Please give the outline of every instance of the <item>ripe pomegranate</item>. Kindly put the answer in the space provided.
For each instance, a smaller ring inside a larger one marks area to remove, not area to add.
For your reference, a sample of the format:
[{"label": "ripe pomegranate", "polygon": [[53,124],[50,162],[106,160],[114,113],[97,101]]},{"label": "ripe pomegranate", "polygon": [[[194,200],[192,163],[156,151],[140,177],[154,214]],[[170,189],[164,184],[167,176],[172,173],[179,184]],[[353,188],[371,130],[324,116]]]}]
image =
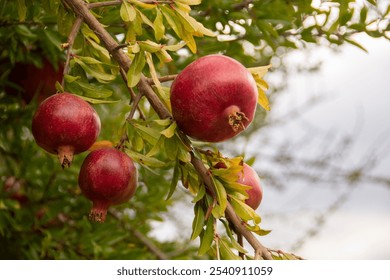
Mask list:
[{"label": "ripe pomegranate", "polygon": [[36,95],[38,103],[40,103],[46,98],[56,92],[55,83],[62,80],[63,74],[63,66],[61,61],[58,65],[56,69],[48,59],[44,59],[41,67],[38,67],[33,64],[21,63],[16,63],[10,73],[8,78],[10,82],[14,83],[18,87],[12,87],[10,86],[6,88],[6,92],[13,95],[17,95],[20,94],[24,102],[28,104]]},{"label": "ripe pomegranate", "polygon": [[178,74],[171,87],[171,104],[173,116],[177,122],[178,126],[185,134],[199,140],[209,142],[220,142],[231,138],[243,131],[252,121],[255,113],[258,97],[256,82],[250,73],[244,66],[234,59],[221,55],[208,55],[196,60],[185,68],[182,72]]},{"label": "ripe pomegranate", "polygon": [[240,173],[239,178],[237,182],[244,185],[251,186],[252,188],[246,191],[248,192],[249,198],[245,200],[245,203],[253,209],[256,210],[259,206],[262,200],[263,194],[263,190],[261,185],[259,176],[257,174],[252,167],[244,163],[243,167],[243,171]]},{"label": "ripe pomegranate", "polygon": [[32,120],[32,133],[38,145],[48,152],[53,154],[57,154],[62,167],[69,167],[72,161],[74,154],[78,154],[89,149],[97,138],[100,132],[101,124],[99,117],[94,109],[85,101],[76,95],[69,93],[60,93],[51,96],[43,101],[38,108]]},{"label": "ripe pomegranate", "polygon": [[123,203],[129,200],[134,194],[136,190],[137,178],[137,170],[131,158],[126,154],[114,148],[105,148],[92,151],[85,159],[80,170],[78,181],[83,194],[94,203],[93,204],[89,217],[92,221],[100,222],[104,222],[106,217],[107,211],[110,206]]}]

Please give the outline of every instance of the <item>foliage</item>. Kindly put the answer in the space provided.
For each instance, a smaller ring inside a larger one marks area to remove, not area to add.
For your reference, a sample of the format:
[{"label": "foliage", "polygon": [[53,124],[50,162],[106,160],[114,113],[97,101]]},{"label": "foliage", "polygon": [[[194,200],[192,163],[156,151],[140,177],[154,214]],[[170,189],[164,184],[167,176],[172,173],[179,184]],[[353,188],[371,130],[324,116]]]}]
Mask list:
[{"label": "foliage", "polygon": [[[175,121],[170,118],[161,118],[137,86],[142,78],[146,76],[155,93],[169,111],[169,84],[162,79],[176,74],[191,61],[206,54],[219,52],[237,59],[250,69],[258,85],[260,106],[269,111],[270,106],[266,93],[268,86],[263,77],[269,68],[268,64],[284,51],[304,47],[309,44],[325,44],[332,46],[349,43],[365,49],[352,38],[354,34],[363,32],[373,37],[388,37],[389,25],[388,16],[389,6],[375,9],[376,3],[370,0],[359,5],[353,1],[322,2],[312,1],[210,1],[186,0],[151,1],[141,0],[111,1],[110,5],[104,5],[105,1],[88,1],[90,10],[125,52],[132,62],[126,70],[115,61],[99,35],[86,24],[74,25],[77,19],[67,1],[44,0],[39,4],[26,1],[0,1],[0,8],[0,125],[0,172],[2,188],[0,195],[0,258],[31,259],[81,259],[226,258],[252,258],[241,242],[237,241],[236,227],[224,215],[229,202],[249,232],[262,236],[270,232],[260,226],[260,215],[245,204],[246,187],[235,182],[244,160],[243,156],[227,158],[218,150],[203,143],[192,144],[177,128]],[[92,224],[85,218],[91,204],[81,195],[77,183],[78,170],[86,154],[76,156],[71,168],[61,171],[56,158],[40,150],[33,140],[30,125],[32,115],[38,104],[34,101],[26,105],[20,96],[10,95],[7,91],[9,72],[18,61],[41,65],[44,57],[56,65],[59,61],[70,67],[62,81],[58,81],[56,88],[77,94],[94,104],[102,121],[102,133],[98,140],[125,146],[127,152],[139,165],[140,181],[136,195],[129,203],[115,208],[104,224]],[[193,195],[194,216],[190,241],[199,240],[199,246],[177,242],[162,242],[150,237],[152,222],[162,220],[167,209],[181,197],[177,187],[185,189]],[[192,157],[200,159],[210,173],[216,192],[212,193],[192,163]],[[299,258],[281,251],[269,251],[274,259]],[[216,169],[214,164],[223,161],[227,169]],[[258,117],[264,118],[265,110],[258,108]],[[74,34],[74,40],[66,41]]]}]

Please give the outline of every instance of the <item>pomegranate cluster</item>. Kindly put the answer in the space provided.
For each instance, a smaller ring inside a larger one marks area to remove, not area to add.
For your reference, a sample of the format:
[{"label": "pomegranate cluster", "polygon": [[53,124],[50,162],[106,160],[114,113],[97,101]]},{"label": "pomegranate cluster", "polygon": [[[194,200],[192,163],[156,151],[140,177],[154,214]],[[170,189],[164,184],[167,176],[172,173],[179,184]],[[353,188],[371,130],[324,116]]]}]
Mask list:
[{"label": "pomegranate cluster", "polygon": [[[49,153],[57,155],[61,165],[64,168],[70,166],[74,155],[87,151],[95,142],[101,130],[101,124],[99,116],[92,106],[81,98],[71,93],[59,93],[51,96],[44,100],[39,106],[32,120],[32,132],[35,140],[38,145]],[[135,193],[137,182],[137,170],[131,158],[124,153],[114,148],[100,148],[91,152],[85,159],[81,167],[79,174],[79,185],[85,197],[92,201],[93,205],[89,216],[92,221],[104,222],[108,207],[128,201]]]}]

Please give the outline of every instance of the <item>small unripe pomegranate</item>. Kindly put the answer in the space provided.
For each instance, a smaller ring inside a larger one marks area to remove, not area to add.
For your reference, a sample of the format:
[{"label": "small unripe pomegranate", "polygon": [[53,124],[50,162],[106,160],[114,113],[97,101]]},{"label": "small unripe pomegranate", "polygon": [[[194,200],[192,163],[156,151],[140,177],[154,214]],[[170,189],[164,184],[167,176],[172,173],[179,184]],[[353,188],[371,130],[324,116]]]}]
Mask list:
[{"label": "small unripe pomegranate", "polygon": [[[263,194],[263,190],[260,181],[259,177],[252,167],[245,163],[244,162],[242,172],[239,172],[237,182],[243,185],[249,186],[252,188],[247,190],[248,198],[244,202],[253,209],[256,210],[259,206],[262,200]],[[220,168],[224,169],[228,168],[226,164],[222,162],[219,162],[214,165],[214,168],[220,169]]]},{"label": "small unripe pomegranate", "polygon": [[130,199],[134,194],[136,190],[137,180],[137,170],[131,158],[126,154],[114,148],[106,148],[92,151],[85,159],[81,167],[78,179],[78,182],[83,194],[94,203],[90,212],[89,217],[92,221],[101,222],[105,221],[108,208],[112,205],[122,204]]},{"label": "small unripe pomegranate", "polygon": [[261,185],[259,176],[257,174],[252,167],[244,163],[243,167],[243,171],[240,173],[239,178],[237,182],[244,185],[251,186],[252,188],[246,191],[248,194],[249,198],[245,200],[245,203],[253,209],[256,210],[259,206],[262,200],[263,194],[263,190]]},{"label": "small unripe pomegranate", "polygon": [[258,93],[256,83],[250,72],[241,64],[237,61],[226,56],[220,55],[208,55],[196,60],[185,68],[182,72],[178,74],[171,87],[171,104],[173,116],[181,130],[189,136],[202,141],[211,142],[220,142],[231,138],[243,131],[252,121],[255,113],[258,97]]},{"label": "small unripe pomegranate", "polygon": [[48,152],[53,154],[57,154],[62,167],[69,167],[72,161],[74,155],[88,150],[96,140],[100,132],[101,126],[100,118],[94,109],[85,101],[76,95],[68,93],[59,93],[51,96],[43,101],[38,108],[32,120],[32,133],[38,145]]}]

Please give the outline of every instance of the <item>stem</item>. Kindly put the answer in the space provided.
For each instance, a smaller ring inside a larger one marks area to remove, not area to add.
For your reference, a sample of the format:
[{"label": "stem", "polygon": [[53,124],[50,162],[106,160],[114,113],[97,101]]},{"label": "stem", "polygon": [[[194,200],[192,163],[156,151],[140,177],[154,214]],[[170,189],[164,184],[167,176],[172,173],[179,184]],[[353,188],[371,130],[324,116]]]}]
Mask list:
[{"label": "stem", "polygon": [[[173,74],[175,75],[169,75],[161,77],[159,77],[159,81],[162,82],[173,81],[177,76],[177,74]],[[154,83],[153,79],[149,78],[147,78],[147,80],[149,83],[149,84],[153,85]]]},{"label": "stem", "polygon": [[65,78],[64,80],[65,75],[69,72],[69,68],[72,50],[74,42],[80,29],[81,25],[83,22],[83,18],[81,17],[77,17],[72,27],[70,34],[69,34],[67,42],[63,47],[67,49],[67,53],[65,65],[64,66],[62,83],[61,83],[63,88],[64,88],[65,82]]}]

